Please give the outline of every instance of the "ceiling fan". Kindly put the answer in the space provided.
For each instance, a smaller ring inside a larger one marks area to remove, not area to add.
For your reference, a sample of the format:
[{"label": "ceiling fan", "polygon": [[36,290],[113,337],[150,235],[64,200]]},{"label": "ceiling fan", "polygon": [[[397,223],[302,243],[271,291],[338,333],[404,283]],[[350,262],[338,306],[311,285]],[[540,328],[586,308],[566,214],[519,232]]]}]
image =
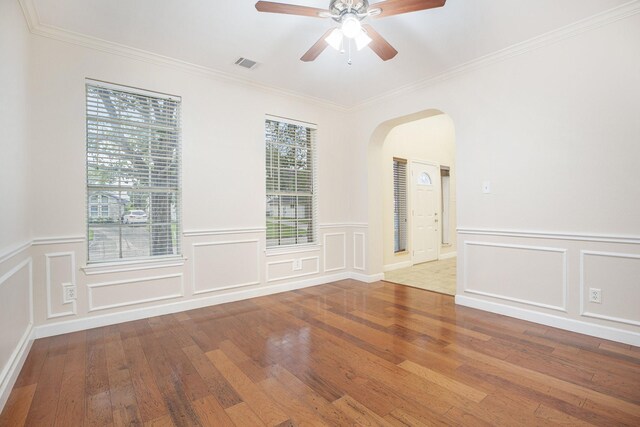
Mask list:
[{"label": "ceiling fan", "polygon": [[368,0],[331,0],[327,10],[311,7],[265,1],[258,1],[255,6],[258,11],[262,12],[297,15],[320,18],[329,18],[338,23],[339,27],[329,29],[300,59],[305,62],[314,61],[329,45],[341,52],[345,52],[345,41],[349,52],[348,64],[351,64],[351,46],[353,41],[358,51],[368,46],[384,61],[391,59],[398,53],[371,25],[361,22],[367,18],[380,18],[444,6],[446,0],[392,0],[380,1],[371,5]]}]

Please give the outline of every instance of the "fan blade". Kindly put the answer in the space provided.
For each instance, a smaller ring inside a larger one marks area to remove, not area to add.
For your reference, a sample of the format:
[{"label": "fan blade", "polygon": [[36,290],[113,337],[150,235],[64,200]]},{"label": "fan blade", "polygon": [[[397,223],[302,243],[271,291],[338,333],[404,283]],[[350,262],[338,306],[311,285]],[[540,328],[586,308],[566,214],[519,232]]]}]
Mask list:
[{"label": "fan blade", "polygon": [[330,28],[300,59],[301,61],[306,62],[310,62],[315,60],[326,48],[328,44],[325,40],[334,29],[335,28]]},{"label": "fan blade", "polygon": [[398,53],[396,49],[387,42],[378,32],[374,30],[372,26],[368,24],[364,24],[362,27],[364,28],[368,35],[372,40],[368,46],[384,61],[390,60],[395,57]]},{"label": "fan blade", "polygon": [[265,1],[258,1],[255,5],[256,9],[261,12],[288,14],[321,18],[320,14],[331,13],[326,10],[310,7]]},{"label": "fan blade", "polygon": [[386,1],[376,3],[370,6],[370,9],[381,8],[381,13],[375,17],[379,18],[401,14],[423,10],[445,6],[446,0],[388,0]]}]

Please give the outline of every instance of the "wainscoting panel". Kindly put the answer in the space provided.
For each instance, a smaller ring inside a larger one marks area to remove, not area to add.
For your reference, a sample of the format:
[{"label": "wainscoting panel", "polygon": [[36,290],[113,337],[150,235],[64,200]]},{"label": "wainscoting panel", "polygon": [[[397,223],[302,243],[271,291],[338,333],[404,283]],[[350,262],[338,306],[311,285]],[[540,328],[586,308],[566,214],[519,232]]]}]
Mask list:
[{"label": "wainscoting panel", "polygon": [[3,330],[0,334],[0,410],[6,400],[23,363],[30,345],[30,338],[33,322],[33,312],[32,297],[33,293],[32,262],[30,257],[16,265],[0,277],[0,307],[0,326]]},{"label": "wainscoting panel", "polygon": [[45,253],[46,296],[47,298],[47,319],[69,316],[77,314],[76,305],[76,301],[65,302],[64,297],[64,290],[65,286],[71,286],[76,287],[76,296],[77,294],[76,279],[75,270],[76,272],[75,252],[55,252],[55,253]]},{"label": "wainscoting panel", "polygon": [[324,271],[328,272],[346,269],[346,232],[338,232],[336,233],[327,233],[323,234],[324,260]]},{"label": "wainscoting panel", "polygon": [[356,270],[365,270],[365,261],[366,257],[365,250],[365,232],[353,232],[353,268]]},{"label": "wainscoting panel", "polygon": [[[580,256],[580,284],[581,312],[582,316],[602,319],[640,326],[640,254],[582,250]],[[589,302],[589,288],[601,289],[601,303]]]},{"label": "wainscoting panel", "polygon": [[308,257],[294,258],[268,262],[266,266],[267,274],[267,282],[271,282],[276,281],[297,278],[317,274],[320,272],[320,261],[318,256],[310,256]]},{"label": "wainscoting panel", "polygon": [[146,277],[117,281],[88,284],[88,299],[90,312],[110,309],[141,304],[177,298],[184,296],[184,285],[182,273],[178,273],[160,276]]},{"label": "wainscoting panel", "polygon": [[193,295],[260,284],[260,245],[258,239],[244,240],[194,243],[192,261],[192,287]]},{"label": "wainscoting panel", "polygon": [[463,285],[464,292],[492,297],[524,304],[566,312],[567,288],[567,268],[566,249],[551,247],[515,245],[497,243],[464,241],[464,260]]}]

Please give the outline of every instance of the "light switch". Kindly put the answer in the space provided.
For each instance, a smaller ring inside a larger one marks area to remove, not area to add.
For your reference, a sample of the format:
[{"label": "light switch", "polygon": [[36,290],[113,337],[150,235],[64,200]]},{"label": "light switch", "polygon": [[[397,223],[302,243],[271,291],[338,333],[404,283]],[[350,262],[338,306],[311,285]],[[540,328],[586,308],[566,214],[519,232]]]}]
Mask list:
[{"label": "light switch", "polygon": [[483,181],[482,186],[482,192],[486,194],[492,193],[491,192],[491,182],[489,181]]}]

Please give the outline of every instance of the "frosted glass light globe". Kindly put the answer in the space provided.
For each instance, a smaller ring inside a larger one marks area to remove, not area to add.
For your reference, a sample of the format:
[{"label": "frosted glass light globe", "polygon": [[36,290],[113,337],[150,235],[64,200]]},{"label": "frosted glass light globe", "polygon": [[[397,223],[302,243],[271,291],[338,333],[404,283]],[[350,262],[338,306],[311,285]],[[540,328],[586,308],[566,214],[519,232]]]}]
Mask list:
[{"label": "frosted glass light globe", "polygon": [[357,36],[361,31],[361,24],[357,17],[353,14],[346,14],[342,21],[342,25],[341,29],[344,36],[351,39]]}]

